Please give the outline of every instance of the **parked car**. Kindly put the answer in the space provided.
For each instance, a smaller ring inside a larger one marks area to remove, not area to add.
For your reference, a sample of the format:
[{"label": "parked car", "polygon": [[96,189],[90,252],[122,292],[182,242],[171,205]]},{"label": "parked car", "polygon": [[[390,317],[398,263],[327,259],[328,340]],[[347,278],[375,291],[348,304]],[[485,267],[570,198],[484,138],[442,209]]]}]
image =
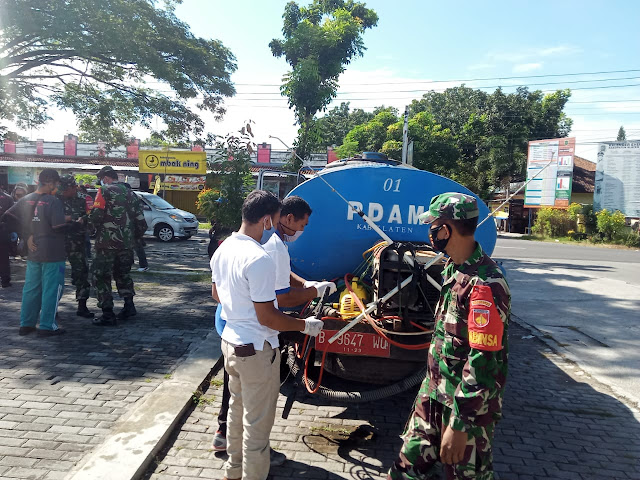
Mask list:
[{"label": "parked car", "polygon": [[150,193],[136,191],[135,193],[141,200],[143,204],[144,214],[147,225],[146,235],[154,235],[162,241],[168,242],[176,238],[182,238],[187,239],[198,232],[198,221],[194,215],[190,213],[176,208],[165,200],[158,196]]}]

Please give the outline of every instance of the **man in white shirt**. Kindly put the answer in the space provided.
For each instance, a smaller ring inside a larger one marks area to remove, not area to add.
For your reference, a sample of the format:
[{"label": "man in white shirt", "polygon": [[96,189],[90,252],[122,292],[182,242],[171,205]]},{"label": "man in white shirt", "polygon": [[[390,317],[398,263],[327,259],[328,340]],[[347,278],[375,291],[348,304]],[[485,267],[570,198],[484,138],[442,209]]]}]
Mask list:
[{"label": "man in white shirt", "polygon": [[242,205],[242,227],[221,244],[211,260],[213,298],[222,304],[222,317],[227,322],[222,335],[222,348],[231,396],[228,418],[227,445],[228,460],[225,464],[225,480],[266,480],[269,472],[269,435],[274,422],[279,386],[280,355],[278,337],[278,331],[299,331],[314,336],[319,334],[324,323],[314,317],[303,320],[283,315],[275,306],[275,263],[259,243],[265,229],[270,229],[279,222],[281,205],[279,200],[267,191],[252,191]]}]

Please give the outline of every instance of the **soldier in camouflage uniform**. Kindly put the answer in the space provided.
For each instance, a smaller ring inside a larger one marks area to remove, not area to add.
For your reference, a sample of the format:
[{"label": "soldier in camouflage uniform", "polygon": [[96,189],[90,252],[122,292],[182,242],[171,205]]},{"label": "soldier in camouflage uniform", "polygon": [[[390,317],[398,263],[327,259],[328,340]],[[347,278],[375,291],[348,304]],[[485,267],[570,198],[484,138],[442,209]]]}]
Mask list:
[{"label": "soldier in camouflage uniform", "polygon": [[[96,174],[102,185],[98,190],[89,218],[96,228],[96,238],[95,245],[96,253],[93,265],[97,291],[98,305],[103,311],[102,316],[94,320],[95,325],[115,325],[118,319],[122,320],[137,314],[133,301],[135,293],[133,281],[130,275],[130,270],[133,263],[133,250],[136,240],[142,236],[147,228],[140,202],[135,198],[135,194],[122,183],[118,182],[117,174],[111,166],[105,166]],[[124,308],[116,316],[113,311],[114,306],[111,285],[112,272],[120,297],[124,298]]]},{"label": "soldier in camouflage uniform", "polygon": [[85,197],[79,193],[74,176],[66,175],[60,178],[60,188],[56,196],[63,202],[65,216],[70,218],[69,227],[65,235],[65,247],[68,260],[71,266],[72,277],[72,283],[76,288],[76,299],[78,303],[77,315],[86,318],[93,318],[94,314],[88,310],[86,303],[90,293],[89,274],[85,242],[88,220]]},{"label": "soldier in camouflage uniform", "polygon": [[492,443],[496,422],[500,419],[507,372],[508,345],[507,334],[510,312],[510,295],[508,286],[498,265],[485,253],[474,238],[479,214],[475,197],[456,193],[445,193],[431,199],[429,211],[421,215],[422,222],[431,224],[430,239],[435,249],[446,253],[450,257],[443,271],[444,282],[436,312],[436,324],[428,355],[428,374],[420,389],[403,435],[404,442],[399,455],[389,472],[388,480],[412,480],[438,478],[437,462],[444,464],[445,479],[493,479]]}]

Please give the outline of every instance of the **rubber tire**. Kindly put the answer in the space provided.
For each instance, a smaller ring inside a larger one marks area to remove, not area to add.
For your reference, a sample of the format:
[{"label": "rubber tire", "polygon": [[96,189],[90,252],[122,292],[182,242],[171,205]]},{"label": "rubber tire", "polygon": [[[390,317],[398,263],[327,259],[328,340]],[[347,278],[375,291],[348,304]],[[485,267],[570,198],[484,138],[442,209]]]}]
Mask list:
[{"label": "rubber tire", "polygon": [[[156,232],[155,234],[158,239],[164,242],[171,242],[175,237],[173,228],[169,225],[165,224],[161,224],[156,227]],[[169,235],[170,232],[170,237]]]}]

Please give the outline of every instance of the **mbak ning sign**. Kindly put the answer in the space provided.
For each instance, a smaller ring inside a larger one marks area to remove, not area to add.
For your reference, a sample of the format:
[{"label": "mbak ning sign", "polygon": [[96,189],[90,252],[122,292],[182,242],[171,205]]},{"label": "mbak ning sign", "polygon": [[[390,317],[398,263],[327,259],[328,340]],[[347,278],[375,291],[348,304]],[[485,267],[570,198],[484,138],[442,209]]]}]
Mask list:
[{"label": "mbak ning sign", "polygon": [[206,153],[202,152],[167,150],[139,150],[139,172],[144,173],[167,174],[181,174],[206,175]]}]

